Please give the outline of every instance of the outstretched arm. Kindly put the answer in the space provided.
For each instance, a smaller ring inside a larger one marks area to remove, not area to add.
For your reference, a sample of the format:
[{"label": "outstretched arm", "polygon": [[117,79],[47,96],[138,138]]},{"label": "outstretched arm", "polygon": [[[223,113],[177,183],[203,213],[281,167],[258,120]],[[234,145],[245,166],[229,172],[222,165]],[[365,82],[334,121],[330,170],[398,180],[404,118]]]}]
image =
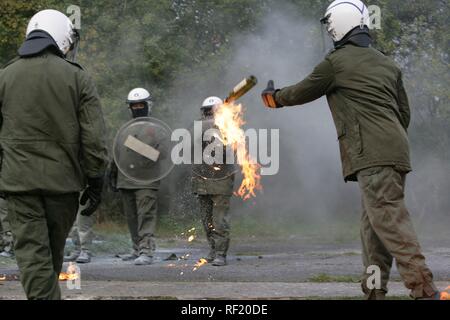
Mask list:
[{"label": "outstretched arm", "polygon": [[316,66],[312,73],[302,81],[294,85],[282,89],[275,94],[275,99],[278,104],[285,106],[301,105],[315,100],[326,94],[334,88],[335,82],[334,70],[330,62],[326,58],[323,62]]}]

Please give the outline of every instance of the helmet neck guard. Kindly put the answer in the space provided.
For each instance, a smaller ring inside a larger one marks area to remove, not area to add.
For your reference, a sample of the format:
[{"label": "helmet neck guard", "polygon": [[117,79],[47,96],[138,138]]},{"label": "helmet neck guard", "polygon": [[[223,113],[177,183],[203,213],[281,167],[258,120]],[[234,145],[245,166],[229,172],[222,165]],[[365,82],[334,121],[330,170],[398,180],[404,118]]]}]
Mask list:
[{"label": "helmet neck guard", "polygon": [[334,43],[335,48],[338,48],[346,44],[350,43],[357,46],[362,47],[368,47],[372,45],[373,40],[369,32],[369,30],[367,26],[362,27],[364,28],[358,27],[356,27],[349,32],[342,40],[335,42]]},{"label": "helmet neck guard", "polygon": [[18,51],[19,56],[24,57],[36,56],[48,49],[54,49],[53,51],[60,56],[63,57],[63,56],[56,43],[54,40],[47,32],[39,30],[40,31],[34,31],[29,34],[27,38]]}]

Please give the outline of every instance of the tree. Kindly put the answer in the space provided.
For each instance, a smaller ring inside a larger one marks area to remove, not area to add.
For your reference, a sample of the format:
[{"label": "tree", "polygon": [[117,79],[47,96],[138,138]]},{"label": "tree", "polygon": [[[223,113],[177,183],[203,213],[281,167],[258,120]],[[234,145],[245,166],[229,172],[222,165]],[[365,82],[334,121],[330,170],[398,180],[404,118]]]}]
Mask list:
[{"label": "tree", "polygon": [[2,0],[0,3],[0,16],[2,17],[0,20],[0,66],[15,57],[18,48],[25,38],[26,28],[29,20],[36,12],[45,8],[50,5],[50,1],[46,0],[32,0],[26,1]]}]

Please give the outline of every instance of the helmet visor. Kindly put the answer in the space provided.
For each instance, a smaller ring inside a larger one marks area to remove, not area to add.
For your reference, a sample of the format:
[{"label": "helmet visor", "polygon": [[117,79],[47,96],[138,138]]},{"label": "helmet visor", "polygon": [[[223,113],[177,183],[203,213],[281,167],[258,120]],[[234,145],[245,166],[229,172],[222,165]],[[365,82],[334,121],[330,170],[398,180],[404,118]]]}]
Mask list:
[{"label": "helmet visor", "polygon": [[330,22],[331,13],[330,13],[321,19],[320,20],[321,24],[323,25],[328,33],[331,33],[331,20]]},{"label": "helmet visor", "polygon": [[325,25],[329,23],[329,18],[331,17],[331,13],[330,13],[321,19],[320,20],[321,23]]}]

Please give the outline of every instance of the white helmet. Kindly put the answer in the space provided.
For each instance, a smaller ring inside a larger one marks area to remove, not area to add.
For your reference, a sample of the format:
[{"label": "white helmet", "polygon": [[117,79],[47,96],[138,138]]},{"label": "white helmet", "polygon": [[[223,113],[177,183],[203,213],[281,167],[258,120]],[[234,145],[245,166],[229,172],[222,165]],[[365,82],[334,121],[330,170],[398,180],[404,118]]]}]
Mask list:
[{"label": "white helmet", "polygon": [[214,107],[214,106],[223,104],[223,100],[218,97],[214,96],[213,96],[206,98],[202,104],[202,107],[200,108],[207,108]]},{"label": "white helmet", "polygon": [[128,97],[126,102],[129,104],[134,103],[144,102],[148,102],[152,100],[152,98],[150,94],[146,89],[140,88],[135,88],[129,92]]},{"label": "white helmet", "polygon": [[321,20],[322,23],[326,25],[327,31],[335,43],[343,39],[346,34],[356,27],[361,27],[361,29],[365,26],[370,27],[370,17],[368,8],[361,0],[336,0],[329,5],[324,16]]},{"label": "white helmet", "polygon": [[49,34],[53,39],[64,56],[71,50],[77,51],[75,50],[79,40],[79,34],[70,20],[67,16],[60,12],[52,9],[48,9],[39,12],[32,17],[28,25],[26,33],[27,38],[32,31],[43,31]]}]

